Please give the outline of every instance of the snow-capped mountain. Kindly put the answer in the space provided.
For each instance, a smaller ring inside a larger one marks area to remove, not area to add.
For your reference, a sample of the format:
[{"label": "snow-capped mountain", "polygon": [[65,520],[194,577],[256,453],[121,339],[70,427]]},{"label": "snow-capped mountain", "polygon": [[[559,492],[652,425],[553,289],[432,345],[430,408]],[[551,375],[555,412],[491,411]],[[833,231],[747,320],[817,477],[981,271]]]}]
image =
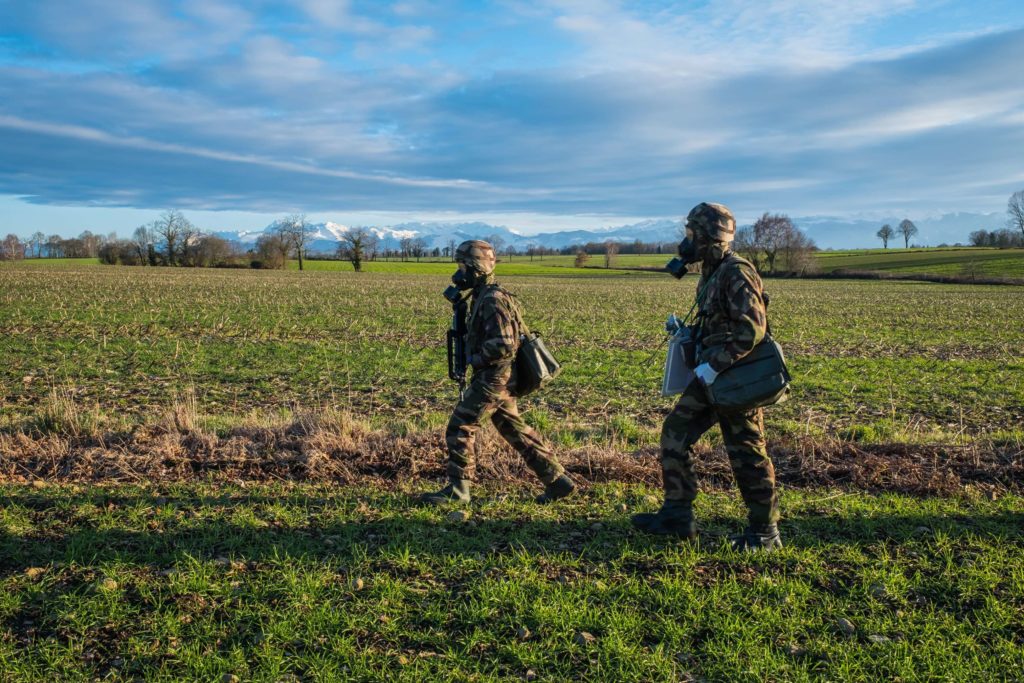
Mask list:
[{"label": "snow-capped mountain", "polygon": [[[398,249],[402,240],[406,238],[423,239],[427,249],[444,248],[452,242],[457,244],[467,239],[499,239],[504,248],[512,246],[521,251],[534,246],[556,249],[589,242],[618,241],[671,242],[679,240],[679,220],[645,220],[637,224],[591,230],[574,230],[527,235],[506,226],[497,226],[482,222],[410,222],[387,226],[351,226],[328,221],[310,226],[313,231],[309,245],[310,252],[334,252],[346,233],[353,227],[363,227],[376,235],[381,249]],[[262,235],[273,231],[273,224],[260,231],[216,231],[213,235],[251,245]]]},{"label": "snow-capped mountain", "polygon": [[[679,241],[682,219],[648,219],[634,224],[591,229],[554,231],[528,235],[514,228],[479,222],[409,222],[386,226],[363,226],[377,236],[380,249],[398,249],[402,239],[421,238],[429,250],[472,239],[500,240],[503,249],[512,246],[522,252],[533,246],[557,249],[593,242],[612,240],[625,243],[637,240],[650,243],[673,243]],[[879,246],[874,234],[884,222],[896,227],[903,217],[896,216],[873,219],[812,216],[793,218],[794,223],[808,234],[820,248],[858,248]],[[970,232],[980,228],[991,229],[1001,227],[1005,219],[999,214],[956,213],[918,219],[911,217],[920,230],[913,242],[925,245],[966,243]],[[353,226],[328,221],[310,226],[316,231],[308,245],[311,253],[333,253],[344,236]],[[217,236],[251,245],[262,235],[274,229],[272,225],[260,231],[214,231]]]}]

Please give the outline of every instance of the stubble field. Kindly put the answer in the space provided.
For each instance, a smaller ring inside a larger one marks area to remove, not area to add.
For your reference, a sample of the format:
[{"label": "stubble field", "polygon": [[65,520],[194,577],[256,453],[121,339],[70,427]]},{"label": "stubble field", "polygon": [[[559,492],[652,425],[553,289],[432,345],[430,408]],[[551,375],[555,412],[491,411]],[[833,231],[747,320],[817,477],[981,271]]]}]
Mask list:
[{"label": "stubble field", "polygon": [[671,402],[658,396],[666,314],[688,310],[695,282],[642,273],[602,274],[520,266],[504,279],[565,366],[563,377],[525,407],[586,491],[571,505],[540,510],[528,502],[531,484],[507,450],[486,437],[481,470],[491,481],[461,520],[408,507],[408,496],[432,485],[444,453],[438,436],[457,392],[445,376],[446,266],[396,267],[365,273],[136,269],[70,264],[57,268],[24,264],[0,266],[0,579],[0,667],[10,680],[213,680],[234,675],[243,680],[806,680],[1010,678],[1024,666],[1024,573],[1022,470],[1024,288],[940,285],[910,282],[769,280],[771,326],[787,352],[795,380],[792,399],[767,413],[769,437],[783,484],[785,551],[748,559],[725,549],[720,537],[738,528],[743,517],[714,434],[702,448],[704,542],[698,549],[631,534],[627,515],[657,505],[656,431]]}]

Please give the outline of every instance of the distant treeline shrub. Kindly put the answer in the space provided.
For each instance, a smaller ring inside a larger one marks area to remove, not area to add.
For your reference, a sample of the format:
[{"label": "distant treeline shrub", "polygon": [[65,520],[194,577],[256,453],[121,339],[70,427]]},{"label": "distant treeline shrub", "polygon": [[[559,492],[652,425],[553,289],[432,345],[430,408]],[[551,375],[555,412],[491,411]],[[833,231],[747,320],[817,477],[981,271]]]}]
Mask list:
[{"label": "distant treeline shrub", "polygon": [[988,230],[981,229],[970,233],[969,237],[970,245],[978,247],[1017,248],[1024,248],[1024,233],[1018,233],[1017,231],[1008,229]]}]

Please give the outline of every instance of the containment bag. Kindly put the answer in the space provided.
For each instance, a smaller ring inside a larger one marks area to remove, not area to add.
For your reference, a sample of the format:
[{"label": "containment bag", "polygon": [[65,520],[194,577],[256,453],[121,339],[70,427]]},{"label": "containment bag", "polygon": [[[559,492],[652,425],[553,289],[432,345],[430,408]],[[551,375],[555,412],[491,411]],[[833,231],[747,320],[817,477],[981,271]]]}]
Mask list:
[{"label": "containment bag", "polygon": [[539,389],[556,377],[561,372],[561,366],[549,352],[539,334],[529,333],[521,335],[521,342],[515,358],[513,369],[514,375],[514,387],[516,396],[523,396]]},{"label": "containment bag", "polygon": [[693,369],[694,365],[693,357],[695,348],[690,327],[681,327],[677,333],[670,337],[664,371],[662,389],[662,396],[666,397],[682,393],[695,377]]},{"label": "containment bag", "polygon": [[714,407],[723,412],[743,412],[780,403],[788,397],[791,378],[780,346],[769,334],[747,355],[719,374],[707,391],[709,400]]}]

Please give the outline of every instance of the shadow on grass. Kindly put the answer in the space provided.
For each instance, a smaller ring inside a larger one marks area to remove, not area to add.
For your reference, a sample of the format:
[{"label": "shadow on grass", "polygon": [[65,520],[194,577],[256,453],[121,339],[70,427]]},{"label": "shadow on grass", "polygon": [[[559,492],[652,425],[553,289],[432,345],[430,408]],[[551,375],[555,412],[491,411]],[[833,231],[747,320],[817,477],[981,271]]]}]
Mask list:
[{"label": "shadow on grass", "polygon": [[[59,499],[59,506],[44,492],[27,491],[0,498],[1,506],[27,509],[35,519],[34,530],[23,535],[0,532],[0,575],[55,562],[95,565],[110,562],[165,567],[185,559],[229,558],[254,562],[276,561],[290,557],[342,565],[360,560],[408,555],[424,559],[463,558],[522,551],[551,555],[564,554],[584,562],[606,562],[622,557],[625,551],[651,553],[680,541],[636,533],[631,527],[628,513],[610,513],[602,518],[579,518],[579,508],[567,508],[567,520],[534,519],[526,512],[476,508],[468,521],[449,521],[445,513],[437,515],[413,507],[396,507],[396,497],[387,496],[388,507],[379,511],[365,504],[376,500],[368,497],[340,500],[286,495],[176,496],[156,504],[153,496],[110,494],[101,491],[71,494]],[[981,538],[1017,546],[1024,546],[1024,512],[997,509],[983,515],[873,514],[823,514],[797,508],[781,524],[786,545],[798,549],[827,549],[833,546],[859,547],[931,543],[939,539]],[[711,515],[700,520],[703,550],[714,552],[722,548],[726,534],[741,530],[742,519]],[[172,505],[181,516],[161,519],[151,512],[158,505]],[[84,516],[79,506],[92,506],[96,516]]]}]

